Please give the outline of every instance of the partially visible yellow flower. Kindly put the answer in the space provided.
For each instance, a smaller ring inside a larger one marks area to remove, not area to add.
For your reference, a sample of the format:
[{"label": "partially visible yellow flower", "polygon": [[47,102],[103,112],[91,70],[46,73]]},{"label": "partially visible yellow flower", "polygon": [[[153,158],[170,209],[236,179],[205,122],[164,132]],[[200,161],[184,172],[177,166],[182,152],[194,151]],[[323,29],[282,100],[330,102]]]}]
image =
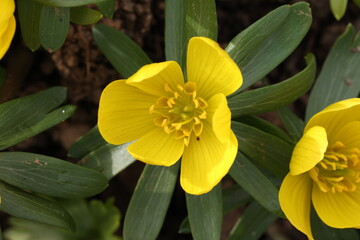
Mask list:
[{"label": "partially visible yellow flower", "polygon": [[238,144],[237,140],[231,129],[231,113],[228,107],[226,96],[237,90],[242,85],[242,75],[236,64],[218,44],[210,39],[202,37],[195,37],[189,40],[187,55],[187,82],[185,83],[181,68],[176,62],[172,61],[150,64],[143,67],[127,80],[118,80],[111,83],[104,89],[100,99],[98,121],[99,131],[106,141],[112,144],[120,144],[138,139],[128,147],[129,153],[135,158],[148,164],[170,166],[175,164],[182,156],[180,180],[183,189],[190,194],[202,194],[211,190],[224,176],[229,170],[236,156]]},{"label": "partially visible yellow flower", "polygon": [[9,47],[15,32],[16,24],[14,15],[15,5],[14,0],[1,0],[0,3],[0,60],[4,56]]},{"label": "partially visible yellow flower", "polygon": [[341,101],[331,105],[312,117],[306,125],[303,136],[295,146],[290,164],[290,172],[285,178],[281,186],[279,196],[280,204],[283,211],[290,222],[299,230],[306,234],[309,239],[313,239],[310,224],[310,208],[312,203],[318,215],[323,222],[329,226],[335,228],[352,228],[360,226],[360,98],[354,98]]}]

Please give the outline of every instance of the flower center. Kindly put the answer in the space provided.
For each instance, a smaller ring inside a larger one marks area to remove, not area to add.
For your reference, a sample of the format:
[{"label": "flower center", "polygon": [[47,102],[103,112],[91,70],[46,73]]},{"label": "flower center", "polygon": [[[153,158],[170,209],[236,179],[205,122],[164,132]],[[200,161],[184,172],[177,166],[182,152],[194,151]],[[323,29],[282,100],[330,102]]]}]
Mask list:
[{"label": "flower center", "polygon": [[183,139],[185,145],[188,146],[192,133],[198,138],[202,132],[203,126],[202,120],[206,119],[206,112],[207,102],[202,98],[197,96],[196,85],[194,82],[188,82],[182,86],[178,84],[176,89],[172,89],[167,82],[163,85],[167,95],[158,98],[155,104],[152,105],[149,110],[150,114],[154,114],[155,116],[153,120],[156,125],[162,127],[167,134],[174,134],[176,139]]},{"label": "flower center", "polygon": [[357,147],[351,148],[346,148],[342,142],[337,141],[327,149],[323,160],[318,163],[314,168],[309,171],[310,176],[317,184],[321,191],[326,192],[333,192],[331,193],[346,191],[355,191],[360,180],[360,151]]}]

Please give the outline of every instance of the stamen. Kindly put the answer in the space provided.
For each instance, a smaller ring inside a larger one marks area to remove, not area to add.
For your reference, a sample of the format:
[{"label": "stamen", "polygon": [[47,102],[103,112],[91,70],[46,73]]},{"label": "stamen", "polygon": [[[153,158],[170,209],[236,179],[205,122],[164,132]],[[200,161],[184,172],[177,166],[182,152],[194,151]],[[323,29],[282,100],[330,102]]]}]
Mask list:
[{"label": "stamen", "polygon": [[149,113],[155,115],[153,121],[156,126],[162,127],[167,134],[174,134],[174,139],[183,139],[185,146],[188,146],[190,141],[191,135],[194,134],[198,138],[201,134],[203,129],[203,125],[202,121],[206,119],[207,117],[205,109],[207,108],[208,104],[203,98],[197,96],[197,85],[193,82],[188,82],[183,85],[178,84],[175,89],[171,88],[170,84],[166,82],[164,85],[165,95],[158,98],[154,104],[150,106]]},{"label": "stamen", "polygon": [[321,191],[334,193],[338,192],[349,191],[351,192],[357,190],[357,185],[360,181],[360,169],[356,166],[360,160],[360,152],[358,148],[347,148],[341,141],[337,141],[328,148],[324,156],[324,159],[319,162],[314,168],[309,171],[309,174],[312,180],[314,181]]}]

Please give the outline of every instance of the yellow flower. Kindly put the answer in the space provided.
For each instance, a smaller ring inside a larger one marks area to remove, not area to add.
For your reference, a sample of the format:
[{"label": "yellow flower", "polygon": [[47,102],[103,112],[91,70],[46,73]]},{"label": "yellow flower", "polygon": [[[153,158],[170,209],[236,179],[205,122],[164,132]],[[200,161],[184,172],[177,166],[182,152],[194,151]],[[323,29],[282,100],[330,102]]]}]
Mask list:
[{"label": "yellow flower", "polygon": [[13,14],[15,9],[15,5],[14,0],[1,0],[0,3],[0,60],[4,56],[9,47],[15,32],[16,25],[15,18]]},{"label": "yellow flower", "polygon": [[323,222],[331,227],[338,228],[351,228],[360,226],[360,105],[360,98],[354,98],[341,101],[331,105],[312,117],[306,125],[303,136],[295,146],[290,164],[290,172],[285,178],[280,188],[279,197],[281,207],[289,221],[299,230],[306,234],[309,239],[313,239],[310,224],[310,208],[312,203],[318,215]]},{"label": "yellow flower", "polygon": [[182,157],[181,166],[180,182],[184,190],[191,194],[202,194],[211,190],[224,176],[228,171],[236,157],[238,144],[237,140],[231,129],[231,113],[228,107],[226,96],[237,90],[242,85],[242,76],[240,70],[229,56],[216,42],[204,37],[195,37],[190,39],[187,54],[187,82],[185,83],[181,68],[176,62],[172,61],[150,64],[143,67],[127,80],[118,80],[111,83],[104,89],[100,99],[98,121],[99,131],[106,141],[116,145],[138,139],[128,147],[129,153],[135,158],[148,164],[170,166],[174,164]]}]

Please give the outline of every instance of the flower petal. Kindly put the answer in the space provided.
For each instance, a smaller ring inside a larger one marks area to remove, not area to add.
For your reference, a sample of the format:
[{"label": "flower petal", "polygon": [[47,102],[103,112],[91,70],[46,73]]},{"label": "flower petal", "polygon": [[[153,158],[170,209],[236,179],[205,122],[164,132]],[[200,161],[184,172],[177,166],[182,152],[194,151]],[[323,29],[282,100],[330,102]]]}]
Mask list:
[{"label": "flower petal", "polygon": [[334,103],[312,117],[307,124],[305,128],[305,131],[313,126],[321,126],[325,128],[328,135],[331,136],[337,132],[344,126],[348,123],[353,121],[360,120],[360,98],[351,98],[353,99],[348,99]]},{"label": "flower petal", "polygon": [[222,93],[226,96],[236,91],[241,85],[243,81],[241,73],[236,63],[231,58],[226,51],[225,51],[215,42],[209,38],[201,37],[195,37],[190,39],[187,54],[187,69],[188,81],[192,81],[197,84],[199,96],[207,100],[214,95],[218,93]]},{"label": "flower petal", "polygon": [[322,192],[316,185],[313,187],[312,196],[313,204],[316,211],[322,221],[331,227],[338,228],[349,228],[356,227],[360,225],[360,190],[359,186],[355,192],[334,192],[336,193],[326,192],[328,193]]},{"label": "flower petal", "polygon": [[304,135],[296,145],[293,152],[290,164],[290,173],[293,175],[297,175],[308,171],[314,167],[318,163],[322,160],[326,151],[328,144],[326,131],[323,127],[315,126],[306,131]]},{"label": "flower petal", "polygon": [[181,169],[180,182],[183,189],[188,193],[196,195],[202,194],[208,192],[216,185],[220,182],[223,177],[227,174],[235,159],[238,149],[238,142],[233,132],[230,133],[230,140],[224,144],[220,142],[213,132],[211,126],[208,124],[204,124],[204,129],[198,139],[192,138],[187,148],[185,148],[181,164]]},{"label": "flower petal", "polygon": [[131,144],[128,148],[129,153],[135,158],[148,164],[166,166],[170,166],[177,162],[183,153],[184,149],[184,143],[182,139],[175,139],[174,135],[165,133],[162,127],[157,127],[150,132],[146,134],[137,141]]},{"label": "flower petal", "polygon": [[231,129],[231,112],[227,104],[227,100],[225,96],[221,93],[214,95],[208,102],[208,106],[206,110],[208,117],[212,124],[212,128],[217,138],[222,142],[228,142],[229,140]]},{"label": "flower petal", "polygon": [[308,239],[313,239],[310,223],[310,212],[311,200],[310,198],[312,185],[312,181],[307,173],[302,174],[294,176],[289,173],[284,179],[280,188],[279,195],[280,206],[287,218],[295,228],[307,235]]},{"label": "flower petal", "polygon": [[145,134],[155,127],[152,116],[149,113],[149,108],[155,102],[157,98],[145,93],[134,87],[127,85],[124,80],[120,80],[110,83],[104,90],[100,98],[98,118],[98,125],[100,133],[107,142],[117,145],[137,139]]},{"label": "flower petal", "polygon": [[5,27],[6,26],[6,28],[5,32],[1,35],[0,36],[0,60],[4,56],[10,46],[12,40],[15,33],[16,25],[15,17],[14,16],[10,16],[8,24],[4,26],[1,27]]},{"label": "flower petal", "polygon": [[2,27],[3,25],[3,23],[9,20],[10,16],[13,15],[13,14],[15,10],[15,5],[14,0],[1,0],[0,3],[1,14],[0,15],[0,22]]},{"label": "flower petal", "polygon": [[165,62],[155,63],[146,65],[141,68],[125,82],[132,86],[136,87],[149,94],[158,96],[162,96],[166,94],[164,87],[164,84],[167,82],[173,91],[177,90],[177,84],[184,85],[184,80],[182,71],[178,63],[174,61],[167,61]]},{"label": "flower petal", "polygon": [[360,121],[352,121],[354,122],[350,122],[347,124],[332,136],[329,136],[329,142],[334,144],[337,140],[338,141],[342,142],[347,148],[350,148],[355,147],[360,148]]}]

